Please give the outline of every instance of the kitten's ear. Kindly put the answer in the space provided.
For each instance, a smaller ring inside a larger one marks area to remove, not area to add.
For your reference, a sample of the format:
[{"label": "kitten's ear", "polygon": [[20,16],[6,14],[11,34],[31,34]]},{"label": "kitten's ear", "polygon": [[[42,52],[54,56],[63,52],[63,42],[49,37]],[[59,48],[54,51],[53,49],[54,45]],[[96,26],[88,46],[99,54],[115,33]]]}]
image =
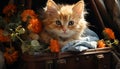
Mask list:
[{"label": "kitten's ear", "polygon": [[54,12],[58,10],[58,7],[56,3],[52,0],[48,0],[47,3],[47,11]]},{"label": "kitten's ear", "polygon": [[82,0],[78,2],[77,2],[72,9],[75,16],[76,15],[82,16],[82,15],[84,11],[84,1]]}]

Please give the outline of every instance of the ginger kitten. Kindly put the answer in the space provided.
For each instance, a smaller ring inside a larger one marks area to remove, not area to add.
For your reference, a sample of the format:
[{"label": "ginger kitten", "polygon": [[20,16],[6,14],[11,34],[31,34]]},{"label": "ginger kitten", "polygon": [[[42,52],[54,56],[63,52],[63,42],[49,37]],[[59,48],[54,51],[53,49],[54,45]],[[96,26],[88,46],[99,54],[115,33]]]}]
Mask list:
[{"label": "ginger kitten", "polygon": [[58,40],[61,46],[62,47],[69,42],[73,40],[77,40],[80,39],[81,35],[87,27],[87,23],[84,18],[85,11],[84,10],[84,1],[82,0],[76,3],[77,4],[69,5],[60,5],[56,4],[53,0],[48,0],[47,3],[47,4],[44,10],[45,11],[45,15],[44,13],[45,18],[42,20],[43,24],[44,28],[43,26],[43,30],[40,34],[40,37],[41,41],[46,42],[44,43],[49,43],[50,39],[54,39]]}]

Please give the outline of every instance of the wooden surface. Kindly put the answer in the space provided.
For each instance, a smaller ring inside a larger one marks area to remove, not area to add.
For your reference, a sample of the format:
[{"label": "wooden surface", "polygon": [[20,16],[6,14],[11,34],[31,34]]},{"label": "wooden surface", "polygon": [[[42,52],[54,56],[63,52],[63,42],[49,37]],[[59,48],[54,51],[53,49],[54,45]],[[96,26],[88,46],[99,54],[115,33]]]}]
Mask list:
[{"label": "wooden surface", "polygon": [[99,49],[93,50],[93,49],[78,53],[79,52],[75,53],[72,53],[68,52],[68,53],[52,54],[47,54],[34,56],[32,55],[25,55],[25,53],[22,57],[24,62],[24,64],[22,68],[23,69],[112,69],[111,66],[112,59],[110,51],[112,50],[110,48],[106,48],[104,49]]}]

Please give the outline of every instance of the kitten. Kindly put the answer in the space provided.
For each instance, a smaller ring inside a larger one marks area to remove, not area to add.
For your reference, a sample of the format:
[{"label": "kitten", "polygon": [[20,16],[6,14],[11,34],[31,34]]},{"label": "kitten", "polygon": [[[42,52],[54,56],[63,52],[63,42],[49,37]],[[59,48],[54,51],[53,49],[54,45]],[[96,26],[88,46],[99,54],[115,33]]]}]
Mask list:
[{"label": "kitten", "polygon": [[47,3],[47,4],[44,10],[45,10],[45,15],[44,13],[45,18],[42,20],[43,24],[44,28],[43,26],[43,30],[40,34],[40,38],[43,42],[48,43],[49,43],[50,39],[53,39],[51,38],[58,40],[61,46],[62,47],[69,42],[73,40],[77,40],[80,39],[81,35],[87,27],[87,23],[84,18],[85,11],[84,10],[84,1],[82,0],[76,3],[77,4],[69,5],[60,5],[56,4],[53,0],[48,0]]}]

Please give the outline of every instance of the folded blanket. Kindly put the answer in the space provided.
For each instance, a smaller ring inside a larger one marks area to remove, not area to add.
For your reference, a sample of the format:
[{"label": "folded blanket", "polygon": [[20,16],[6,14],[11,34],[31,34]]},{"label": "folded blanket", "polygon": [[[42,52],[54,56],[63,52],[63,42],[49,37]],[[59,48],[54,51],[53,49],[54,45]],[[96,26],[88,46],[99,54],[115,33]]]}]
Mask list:
[{"label": "folded blanket", "polygon": [[80,40],[75,40],[70,42],[64,46],[61,50],[61,52],[72,51],[82,51],[88,49],[93,49],[97,48],[97,42],[99,39],[98,35],[96,33],[89,29],[86,29]]}]

